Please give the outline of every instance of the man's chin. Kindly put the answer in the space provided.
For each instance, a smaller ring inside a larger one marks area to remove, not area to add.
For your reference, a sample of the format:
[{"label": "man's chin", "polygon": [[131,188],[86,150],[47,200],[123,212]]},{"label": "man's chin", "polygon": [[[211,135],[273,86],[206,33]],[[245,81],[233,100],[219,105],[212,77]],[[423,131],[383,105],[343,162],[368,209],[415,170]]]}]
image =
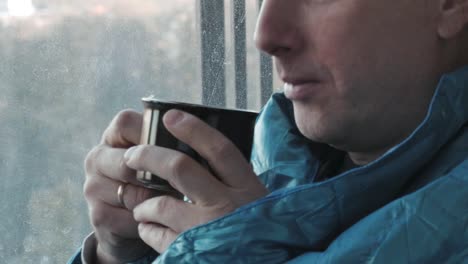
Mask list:
[{"label": "man's chin", "polygon": [[329,127],[322,125],[313,125],[309,123],[304,125],[299,122],[296,122],[297,125],[301,134],[308,139],[314,142],[326,144],[338,149],[344,149],[346,144],[344,144],[344,137],[343,133],[339,133],[339,131],[345,131],[342,129],[332,129]]},{"label": "man's chin", "polygon": [[341,145],[345,136],[342,132],[347,130],[338,124],[343,124],[343,122],[338,122],[338,119],[332,114],[326,114],[330,111],[324,111],[323,108],[315,107],[308,105],[294,103],[294,114],[296,125],[303,136],[315,142],[331,145]]},{"label": "man's chin", "polygon": [[294,117],[296,125],[303,136],[311,140],[319,142],[323,139],[324,125],[322,121],[322,114],[315,109],[311,109],[302,105],[294,104]]},{"label": "man's chin", "polygon": [[301,122],[297,122],[297,125],[301,134],[308,139],[313,141],[316,142],[323,143],[327,143],[327,137],[321,130],[314,127],[309,124],[303,125],[299,123]]}]

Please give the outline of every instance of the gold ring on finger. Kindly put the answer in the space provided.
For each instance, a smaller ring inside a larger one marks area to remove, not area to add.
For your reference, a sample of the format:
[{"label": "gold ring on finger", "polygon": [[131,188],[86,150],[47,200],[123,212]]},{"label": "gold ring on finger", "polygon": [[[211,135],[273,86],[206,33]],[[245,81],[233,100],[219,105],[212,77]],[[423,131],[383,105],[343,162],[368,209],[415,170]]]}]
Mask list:
[{"label": "gold ring on finger", "polygon": [[124,196],[125,188],[127,185],[127,183],[123,183],[118,186],[117,193],[118,201],[121,207],[127,209],[128,209],[125,204],[124,200]]}]

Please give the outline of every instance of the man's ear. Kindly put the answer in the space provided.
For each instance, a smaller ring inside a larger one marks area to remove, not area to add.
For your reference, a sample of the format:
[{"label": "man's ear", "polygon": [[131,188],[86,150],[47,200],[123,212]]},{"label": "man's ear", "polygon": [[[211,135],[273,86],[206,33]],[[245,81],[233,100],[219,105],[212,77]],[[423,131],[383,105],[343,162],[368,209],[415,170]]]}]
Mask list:
[{"label": "man's ear", "polygon": [[468,25],[468,0],[440,0],[441,15],[439,20],[438,33],[441,38],[447,39],[455,37],[458,34]]}]

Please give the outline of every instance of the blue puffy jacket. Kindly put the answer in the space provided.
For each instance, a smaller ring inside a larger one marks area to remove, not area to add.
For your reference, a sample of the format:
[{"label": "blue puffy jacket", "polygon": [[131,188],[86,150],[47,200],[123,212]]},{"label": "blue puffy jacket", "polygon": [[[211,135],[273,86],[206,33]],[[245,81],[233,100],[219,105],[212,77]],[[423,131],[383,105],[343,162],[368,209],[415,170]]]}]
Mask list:
[{"label": "blue puffy jacket", "polygon": [[443,76],[436,91],[425,119],[409,137],[372,163],[324,180],[317,179],[323,167],[323,162],[336,151],[324,145],[314,143],[301,136],[294,122],[291,103],[281,94],[275,94],[262,111],[257,122],[252,160],[256,172],[272,192],[266,197],[245,206],[228,215],[182,233],[163,255],[158,257],[153,263],[389,263],[468,263],[468,66],[450,74]]}]

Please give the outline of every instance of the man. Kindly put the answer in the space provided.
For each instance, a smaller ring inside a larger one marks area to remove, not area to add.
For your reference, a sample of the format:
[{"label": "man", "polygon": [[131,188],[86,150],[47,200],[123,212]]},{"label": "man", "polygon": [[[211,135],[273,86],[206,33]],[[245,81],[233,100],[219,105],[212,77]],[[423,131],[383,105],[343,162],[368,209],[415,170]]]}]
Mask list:
[{"label": "man", "polygon": [[[219,180],[184,154],[153,146],[137,146],[142,115],[131,111],[121,112],[104,133],[102,143],[87,156],[85,192],[95,233],[86,239],[82,252],[86,263],[149,263],[225,263],[338,263],[463,263],[468,261],[468,122],[468,0],[264,0],[256,31],[256,46],[274,57],[280,76],[285,83],[284,94],[275,94],[265,107],[257,122],[252,162],[254,170],[234,146],[220,134],[190,115],[177,111],[169,111],[163,119],[170,132],[190,145],[210,162]],[[163,177],[194,202],[189,204],[166,196],[154,197],[134,179],[134,170],[147,170]],[[74,263],[81,262],[78,255]]]}]

